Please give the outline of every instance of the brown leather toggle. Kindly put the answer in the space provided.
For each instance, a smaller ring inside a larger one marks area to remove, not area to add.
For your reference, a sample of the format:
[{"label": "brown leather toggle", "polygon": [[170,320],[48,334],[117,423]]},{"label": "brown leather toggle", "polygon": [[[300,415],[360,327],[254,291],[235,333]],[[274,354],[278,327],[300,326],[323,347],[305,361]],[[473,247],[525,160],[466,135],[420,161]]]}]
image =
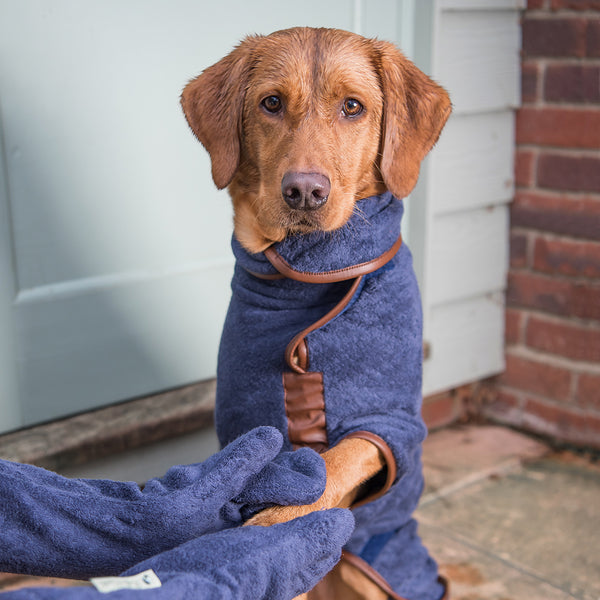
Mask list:
[{"label": "brown leather toggle", "polygon": [[285,372],[283,376],[284,395],[286,412],[288,419],[288,433],[290,441],[295,448],[302,446],[308,446],[321,453],[328,448],[326,425],[325,406],[323,388],[323,373],[315,372],[305,373]]}]

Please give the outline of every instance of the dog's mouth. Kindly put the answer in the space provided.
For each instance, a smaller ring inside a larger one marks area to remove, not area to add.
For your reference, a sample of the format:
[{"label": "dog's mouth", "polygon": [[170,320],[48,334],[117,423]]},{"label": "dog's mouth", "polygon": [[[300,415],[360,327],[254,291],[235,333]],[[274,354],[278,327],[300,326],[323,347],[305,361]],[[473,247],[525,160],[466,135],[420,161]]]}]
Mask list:
[{"label": "dog's mouth", "polygon": [[291,233],[308,233],[323,230],[323,219],[319,210],[307,212],[291,210],[287,212],[284,225],[285,229]]},{"label": "dog's mouth", "polygon": [[286,205],[280,204],[278,210],[279,216],[278,221],[281,228],[288,234],[306,234],[316,232],[326,232],[335,230],[345,225],[352,214],[355,203],[351,197],[337,197],[333,202],[330,200],[324,205],[312,210],[302,210],[292,209]]}]

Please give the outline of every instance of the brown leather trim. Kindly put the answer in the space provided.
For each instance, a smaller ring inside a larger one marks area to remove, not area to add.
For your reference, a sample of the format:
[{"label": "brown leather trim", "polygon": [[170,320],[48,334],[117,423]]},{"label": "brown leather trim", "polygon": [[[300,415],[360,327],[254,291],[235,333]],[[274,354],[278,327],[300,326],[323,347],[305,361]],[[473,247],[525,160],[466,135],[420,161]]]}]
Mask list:
[{"label": "brown leather trim", "polygon": [[361,499],[350,507],[355,508],[373,501],[384,495],[390,488],[395,480],[397,473],[397,465],[392,451],[389,446],[380,436],[368,431],[356,431],[347,435],[342,439],[355,438],[365,439],[375,445],[383,454],[386,464],[387,470],[386,481],[382,487],[366,497]]},{"label": "brown leather trim", "polygon": [[358,556],[343,549],[341,560],[346,561],[361,572],[377,585],[394,600],[407,600],[395,592],[387,581],[372,567],[368,563]]},{"label": "brown leather trim", "polygon": [[306,349],[306,364],[304,367],[300,365],[301,360],[299,347],[307,335],[324,325],[343,311],[349,303],[360,285],[363,277],[361,276],[356,278],[349,290],[338,304],[320,319],[299,333],[291,340],[286,348],[285,355],[286,362],[291,369],[297,373],[304,373],[308,367],[308,354]]},{"label": "brown leather trim", "polygon": [[[339,269],[330,271],[317,273],[302,271],[298,271],[291,267],[287,261],[280,256],[274,246],[268,247],[264,252],[266,257],[279,273],[291,279],[308,283],[329,283],[342,281],[352,279],[375,271],[387,263],[395,256],[402,244],[402,237],[400,234],[391,248],[373,260]],[[272,279],[276,277],[270,276],[265,276],[255,274],[258,277]]]},{"label": "brown leather trim", "polygon": [[309,353],[307,339],[303,338],[298,345],[296,351],[297,362],[298,366],[304,370],[308,370],[309,360]]},{"label": "brown leather trim", "polygon": [[245,269],[247,272],[257,278],[265,280],[279,280],[284,279],[287,277],[286,276],[278,272],[279,273],[267,274],[263,274],[247,269]]},{"label": "brown leather trim", "polygon": [[450,596],[450,586],[448,581],[444,576],[440,575],[438,577],[438,582],[442,585],[443,585],[445,590],[444,594],[440,600],[449,600]]},{"label": "brown leather trim", "polygon": [[305,373],[285,372],[283,376],[284,398],[285,408],[288,421],[288,435],[293,447],[308,446],[321,453],[328,447],[322,373],[316,372]]},{"label": "brown leather trim", "polygon": [[[361,558],[355,554],[343,549],[342,552],[341,560],[346,562],[361,572],[384,591],[393,600],[407,600],[399,595],[392,589],[390,585],[374,568]],[[437,579],[440,584],[444,587],[444,594],[440,600],[449,600],[450,596],[450,588],[449,583],[445,577],[439,575]]]}]

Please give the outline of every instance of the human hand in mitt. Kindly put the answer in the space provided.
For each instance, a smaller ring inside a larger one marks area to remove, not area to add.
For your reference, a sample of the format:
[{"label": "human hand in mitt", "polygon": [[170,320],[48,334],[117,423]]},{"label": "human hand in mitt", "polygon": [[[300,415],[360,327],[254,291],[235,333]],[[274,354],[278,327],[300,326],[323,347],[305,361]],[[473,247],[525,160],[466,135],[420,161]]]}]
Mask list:
[{"label": "human hand in mitt", "polygon": [[85,579],[91,576],[117,574],[132,565],[202,535],[238,525],[248,516],[266,506],[274,504],[303,504],[315,501],[323,492],[326,474],[323,459],[310,449],[279,454],[283,441],[280,432],[270,427],[260,427],[242,436],[202,463],[172,467],[163,477],[149,481],[142,491],[137,484],[103,480],[68,479],[34,466],[0,460],[0,571]]},{"label": "human hand in mitt", "polygon": [[[351,512],[345,509],[331,509],[313,513],[288,522],[267,527],[253,526],[231,529],[204,536],[146,560],[125,572],[125,577],[151,570],[161,586],[150,589],[117,589],[110,593],[111,600],[289,600],[311,589],[339,560],[342,547],[352,533],[354,522]],[[2,600],[101,600],[105,596],[92,587],[72,587],[68,588],[31,588],[5,593]]]}]

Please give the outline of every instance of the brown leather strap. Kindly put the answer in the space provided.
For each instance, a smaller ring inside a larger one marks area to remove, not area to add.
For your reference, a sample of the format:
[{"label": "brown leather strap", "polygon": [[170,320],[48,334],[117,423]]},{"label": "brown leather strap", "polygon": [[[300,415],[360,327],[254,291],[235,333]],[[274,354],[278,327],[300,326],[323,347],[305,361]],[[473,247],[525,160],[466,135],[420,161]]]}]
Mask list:
[{"label": "brown leather strap", "polygon": [[320,319],[296,335],[290,342],[286,348],[285,356],[286,362],[291,369],[299,374],[305,372],[309,369],[308,350],[305,339],[309,334],[329,322],[343,311],[349,303],[362,282],[363,276],[380,268],[389,262],[398,251],[402,243],[401,234],[390,249],[375,259],[367,262],[334,271],[323,273],[309,273],[297,271],[291,267],[277,252],[273,245],[264,251],[265,255],[280,273],[290,278],[305,282],[322,283],[343,281],[356,278],[350,288],[338,304]]},{"label": "brown leather strap", "polygon": [[251,269],[244,269],[249,273],[255,277],[260,279],[267,280],[278,280],[285,279],[286,276],[278,272],[279,273],[264,274],[250,270]]},{"label": "brown leather strap", "polygon": [[341,561],[342,560],[347,562],[360,571],[383,590],[388,596],[394,600],[406,600],[406,599],[397,594],[386,580],[372,567],[368,563],[358,556],[343,549]]},{"label": "brown leather strap", "polygon": [[[341,560],[350,564],[361,572],[382,589],[393,600],[407,600],[395,592],[387,581],[370,565],[360,557],[346,550],[342,550],[342,555]],[[442,576],[438,576],[438,582],[444,586],[444,596],[439,600],[449,600],[449,585],[446,579]]]},{"label": "brown leather strap", "polygon": [[439,575],[438,578],[438,582],[442,585],[444,586],[444,594],[440,600],[449,600],[450,598],[450,585],[447,579],[441,575]]},{"label": "brown leather strap", "polygon": [[[344,310],[349,303],[362,282],[363,277],[361,276],[356,278],[350,288],[339,303],[325,315],[320,319],[299,333],[291,340],[286,348],[285,355],[286,362],[291,369],[298,373],[305,373],[309,363],[308,356],[308,348],[306,344],[305,339],[310,333],[321,327],[330,321]],[[304,344],[304,346],[299,352],[300,344]]]},{"label": "brown leather strap", "polygon": [[395,480],[397,473],[397,465],[392,451],[387,443],[379,436],[369,431],[356,431],[347,435],[342,439],[353,438],[359,438],[369,441],[379,449],[383,455],[385,460],[387,469],[385,484],[372,493],[361,499],[350,507],[355,508],[373,501],[384,495],[391,487]]},{"label": "brown leather strap", "polygon": [[[279,254],[273,245],[267,248],[264,252],[265,256],[280,274],[291,279],[308,283],[329,283],[343,281],[355,278],[375,271],[387,263],[395,256],[402,244],[402,237],[400,234],[394,244],[384,253],[372,260],[331,271],[316,273],[296,270]],[[254,274],[258,277],[265,279],[274,279],[278,278],[277,274],[267,275]]]}]

